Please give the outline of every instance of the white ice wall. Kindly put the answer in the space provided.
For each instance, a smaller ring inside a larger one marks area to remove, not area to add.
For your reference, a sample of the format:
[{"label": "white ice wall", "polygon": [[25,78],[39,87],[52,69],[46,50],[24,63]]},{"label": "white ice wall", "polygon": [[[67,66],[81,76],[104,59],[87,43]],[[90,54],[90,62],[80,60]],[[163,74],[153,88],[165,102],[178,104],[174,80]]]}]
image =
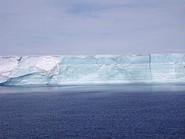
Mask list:
[{"label": "white ice wall", "polygon": [[108,55],[86,56],[25,56],[21,57],[17,56],[13,57],[0,57],[0,81],[1,85],[54,85],[77,84],[87,84],[110,83],[172,83],[185,83],[185,54],[153,54],[151,55],[130,55],[126,56]]}]

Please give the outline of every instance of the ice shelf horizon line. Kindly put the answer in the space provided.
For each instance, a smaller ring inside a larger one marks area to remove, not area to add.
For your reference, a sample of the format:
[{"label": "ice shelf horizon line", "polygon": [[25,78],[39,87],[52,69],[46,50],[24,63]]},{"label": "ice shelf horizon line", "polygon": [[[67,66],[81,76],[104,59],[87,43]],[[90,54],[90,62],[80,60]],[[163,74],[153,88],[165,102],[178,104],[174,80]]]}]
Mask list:
[{"label": "ice shelf horizon line", "polygon": [[185,83],[185,54],[175,53],[170,54],[160,54],[138,55],[77,55],[37,56],[0,56],[0,86],[13,85],[62,85],[85,84],[100,84],[139,83]]}]

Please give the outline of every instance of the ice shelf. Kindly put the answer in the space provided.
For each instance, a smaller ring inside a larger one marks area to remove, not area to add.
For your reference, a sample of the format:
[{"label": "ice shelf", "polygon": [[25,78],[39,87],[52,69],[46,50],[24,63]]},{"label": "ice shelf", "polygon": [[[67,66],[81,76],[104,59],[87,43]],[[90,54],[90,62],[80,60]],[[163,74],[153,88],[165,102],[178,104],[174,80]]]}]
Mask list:
[{"label": "ice shelf", "polygon": [[88,56],[84,55],[78,56],[18,56],[0,57],[0,85],[61,85],[84,84],[98,84],[131,83],[185,83],[185,54],[152,54],[150,55],[128,55],[124,56],[120,55],[102,55]]}]

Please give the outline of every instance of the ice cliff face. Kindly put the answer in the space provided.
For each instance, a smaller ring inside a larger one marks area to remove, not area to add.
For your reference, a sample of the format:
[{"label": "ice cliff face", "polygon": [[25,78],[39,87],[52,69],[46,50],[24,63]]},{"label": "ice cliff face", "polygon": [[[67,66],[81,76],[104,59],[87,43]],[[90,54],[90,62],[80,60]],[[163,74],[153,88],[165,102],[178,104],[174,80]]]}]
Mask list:
[{"label": "ice cliff face", "polygon": [[185,83],[185,54],[154,54],[152,55],[139,55],[119,56],[113,55],[81,56],[25,56],[21,57],[17,56],[11,57],[0,57],[0,84],[3,85],[54,85],[79,84],[118,83],[181,83]]}]

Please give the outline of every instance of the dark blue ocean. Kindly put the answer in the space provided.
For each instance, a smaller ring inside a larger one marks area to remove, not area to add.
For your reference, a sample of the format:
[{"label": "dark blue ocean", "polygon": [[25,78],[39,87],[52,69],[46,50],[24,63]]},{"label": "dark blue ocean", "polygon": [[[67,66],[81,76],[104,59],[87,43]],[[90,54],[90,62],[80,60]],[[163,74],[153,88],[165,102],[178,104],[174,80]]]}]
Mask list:
[{"label": "dark blue ocean", "polygon": [[11,86],[7,87],[0,87],[0,139],[185,139],[185,85],[181,84],[165,84],[161,85],[153,84],[133,84],[123,85],[103,85],[69,86],[53,87],[55,86],[47,87],[33,87],[29,86],[25,87],[15,87]]}]

